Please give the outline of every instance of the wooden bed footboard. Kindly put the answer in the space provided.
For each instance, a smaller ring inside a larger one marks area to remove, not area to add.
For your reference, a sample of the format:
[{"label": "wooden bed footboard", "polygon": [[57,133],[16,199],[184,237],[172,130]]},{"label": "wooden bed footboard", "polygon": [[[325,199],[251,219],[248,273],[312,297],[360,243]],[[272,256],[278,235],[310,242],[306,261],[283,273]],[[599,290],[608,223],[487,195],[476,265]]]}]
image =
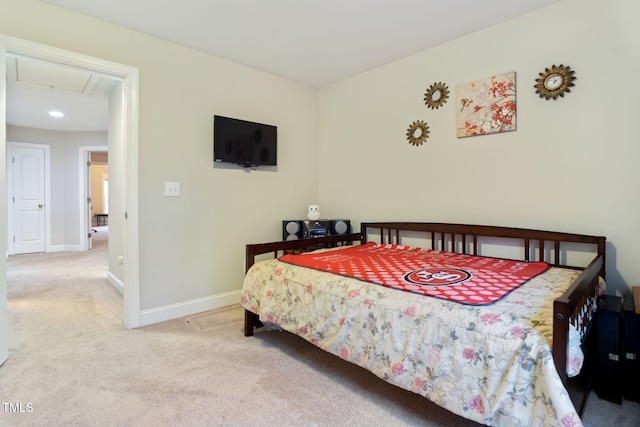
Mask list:
[{"label": "wooden bed footboard", "polygon": [[[248,271],[258,255],[272,252],[274,258],[287,251],[311,249],[372,241],[383,243],[403,244],[404,240],[418,238],[428,243],[418,246],[464,254],[481,255],[481,247],[487,239],[507,239],[509,245],[519,248],[520,255],[509,258],[527,261],[545,261],[551,266],[582,270],[581,274],[565,293],[554,301],[553,314],[553,340],[552,349],[557,371],[570,392],[575,408],[581,413],[588,390],[589,385],[582,384],[590,378],[589,371],[574,378],[568,378],[566,371],[567,358],[566,354],[569,335],[569,325],[574,325],[581,333],[583,348],[590,344],[590,327],[600,289],[599,280],[605,278],[605,237],[508,227],[439,223],[395,222],[370,222],[361,224],[361,233],[299,240],[246,245],[246,266]],[[567,245],[587,246],[589,254],[593,253],[593,259],[587,267],[567,265]],[[255,327],[261,326],[258,315],[246,310],[245,321],[245,336],[251,336]]]},{"label": "wooden bed footboard", "polygon": [[[592,367],[596,349],[595,333],[591,328],[597,308],[597,303],[600,296],[600,278],[604,279],[605,260],[603,239],[602,243],[602,250],[563,295],[554,301],[553,317],[553,345],[552,349],[554,361],[556,368],[572,399],[574,406],[580,415],[582,414],[591,386],[593,371]],[[578,376],[569,379],[567,372],[567,348],[569,329],[569,325],[573,325],[580,333],[582,348],[586,358],[583,368]]]}]

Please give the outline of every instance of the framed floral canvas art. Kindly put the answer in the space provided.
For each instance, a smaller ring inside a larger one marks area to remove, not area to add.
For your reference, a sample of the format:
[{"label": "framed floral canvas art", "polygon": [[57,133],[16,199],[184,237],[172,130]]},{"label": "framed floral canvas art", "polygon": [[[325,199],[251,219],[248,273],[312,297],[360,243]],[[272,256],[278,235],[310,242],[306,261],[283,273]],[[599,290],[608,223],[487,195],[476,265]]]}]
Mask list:
[{"label": "framed floral canvas art", "polygon": [[502,74],[497,74],[487,78],[468,83],[461,84],[456,87],[457,116],[456,123],[456,133],[458,138],[512,131],[516,130],[516,73],[513,71]]}]

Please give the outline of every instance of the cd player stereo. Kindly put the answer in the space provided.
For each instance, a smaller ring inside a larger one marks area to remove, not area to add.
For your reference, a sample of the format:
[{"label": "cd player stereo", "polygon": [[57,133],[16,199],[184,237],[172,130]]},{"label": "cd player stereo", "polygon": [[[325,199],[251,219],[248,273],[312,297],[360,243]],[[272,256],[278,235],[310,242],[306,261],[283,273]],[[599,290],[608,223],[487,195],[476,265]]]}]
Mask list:
[{"label": "cd player stereo", "polygon": [[321,237],[331,235],[341,235],[351,233],[351,229],[350,220],[341,219],[325,220],[320,219],[316,221],[310,220],[282,220],[283,240],[292,240]]}]

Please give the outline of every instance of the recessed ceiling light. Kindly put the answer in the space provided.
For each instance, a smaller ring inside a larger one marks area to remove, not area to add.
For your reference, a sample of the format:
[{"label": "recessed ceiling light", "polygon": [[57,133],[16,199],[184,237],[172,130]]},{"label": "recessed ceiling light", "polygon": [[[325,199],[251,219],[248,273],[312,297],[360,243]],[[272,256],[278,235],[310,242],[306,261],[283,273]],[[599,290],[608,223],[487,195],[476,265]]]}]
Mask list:
[{"label": "recessed ceiling light", "polygon": [[50,110],[49,115],[53,117],[60,118],[64,116],[64,114],[62,112],[58,111],[51,111]]}]

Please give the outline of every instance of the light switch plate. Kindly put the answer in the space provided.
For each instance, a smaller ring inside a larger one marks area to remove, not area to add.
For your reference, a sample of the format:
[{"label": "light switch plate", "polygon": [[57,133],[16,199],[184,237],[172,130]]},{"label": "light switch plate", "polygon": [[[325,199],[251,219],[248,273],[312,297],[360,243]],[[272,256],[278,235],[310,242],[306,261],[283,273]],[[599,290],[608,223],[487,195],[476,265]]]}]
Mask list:
[{"label": "light switch plate", "polygon": [[180,196],[180,183],[178,182],[165,182],[165,191],[164,195],[167,197],[176,197]]}]

